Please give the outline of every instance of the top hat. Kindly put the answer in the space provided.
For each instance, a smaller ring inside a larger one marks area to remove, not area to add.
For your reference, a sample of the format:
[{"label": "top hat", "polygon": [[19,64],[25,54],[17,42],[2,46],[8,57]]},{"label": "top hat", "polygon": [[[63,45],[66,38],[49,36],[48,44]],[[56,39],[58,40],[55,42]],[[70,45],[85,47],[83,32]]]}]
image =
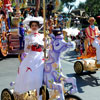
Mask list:
[{"label": "top hat", "polygon": [[57,29],[53,29],[53,33],[55,36],[63,34],[62,33],[60,28],[55,28]]}]

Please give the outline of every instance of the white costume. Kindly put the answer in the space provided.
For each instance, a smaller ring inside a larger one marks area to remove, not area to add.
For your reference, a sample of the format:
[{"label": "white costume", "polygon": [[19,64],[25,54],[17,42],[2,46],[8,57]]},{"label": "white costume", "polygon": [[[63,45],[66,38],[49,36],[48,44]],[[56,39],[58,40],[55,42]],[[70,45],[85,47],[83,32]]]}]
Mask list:
[{"label": "white costume", "polygon": [[29,52],[28,53],[27,55],[21,63],[18,69],[18,71],[17,78],[16,78],[14,91],[17,93],[21,94],[27,92],[31,90],[37,89],[38,92],[39,90],[42,85],[43,77],[43,73],[44,63],[43,58],[44,54],[43,51],[36,51],[31,48],[30,50],[28,49],[27,48],[28,45],[34,46],[32,45],[38,44],[43,45],[43,35],[41,34],[32,32],[31,34],[25,37],[25,51]]},{"label": "white costume", "polygon": [[97,38],[96,37],[93,43],[92,44],[94,48],[95,46],[96,50],[96,54],[97,60],[97,64],[100,64],[100,40]]}]

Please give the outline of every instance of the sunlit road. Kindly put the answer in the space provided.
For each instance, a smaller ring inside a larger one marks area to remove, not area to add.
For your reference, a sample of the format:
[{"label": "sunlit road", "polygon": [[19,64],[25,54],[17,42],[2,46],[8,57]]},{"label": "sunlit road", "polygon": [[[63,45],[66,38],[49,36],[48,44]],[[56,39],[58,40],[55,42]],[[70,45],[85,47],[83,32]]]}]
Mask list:
[{"label": "sunlit road", "polygon": [[[100,73],[98,70],[95,74],[91,74],[87,72],[83,73],[83,75],[79,76],[75,74],[73,67],[74,63],[76,60],[76,53],[73,51],[68,51],[64,52],[61,56],[61,62],[63,67],[63,71],[64,75],[66,75],[68,77],[76,77],[78,89],[78,93],[74,94],[80,97],[84,100],[100,100]],[[20,64],[18,59],[17,56],[12,55],[14,56],[9,56],[5,59],[1,59],[0,62],[0,92],[5,88],[10,88],[9,84],[11,81],[15,81],[16,76],[17,72],[17,69],[19,65]]]}]

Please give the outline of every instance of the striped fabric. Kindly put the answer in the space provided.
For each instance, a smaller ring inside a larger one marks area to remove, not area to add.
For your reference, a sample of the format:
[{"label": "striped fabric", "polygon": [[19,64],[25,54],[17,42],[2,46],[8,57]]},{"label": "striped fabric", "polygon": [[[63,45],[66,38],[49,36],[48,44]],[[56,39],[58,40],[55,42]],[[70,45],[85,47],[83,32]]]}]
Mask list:
[{"label": "striped fabric", "polygon": [[92,30],[91,26],[90,26],[86,28],[85,32],[90,44],[92,44],[93,41],[96,35],[98,35],[98,32],[97,34],[98,30],[98,27],[96,25],[94,30],[93,28]]}]

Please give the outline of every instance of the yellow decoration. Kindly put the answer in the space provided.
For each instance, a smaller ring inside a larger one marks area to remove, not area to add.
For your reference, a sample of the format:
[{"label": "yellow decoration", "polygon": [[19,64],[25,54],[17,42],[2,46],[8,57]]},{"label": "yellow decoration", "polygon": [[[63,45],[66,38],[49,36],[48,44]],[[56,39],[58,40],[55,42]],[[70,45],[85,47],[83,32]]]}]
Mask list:
[{"label": "yellow decoration", "polygon": [[0,1],[0,7],[2,7],[2,1]]},{"label": "yellow decoration", "polygon": [[59,6],[60,2],[59,4],[59,0],[56,0],[56,6]]},{"label": "yellow decoration", "polygon": [[52,50],[52,44],[50,44],[50,50]]},{"label": "yellow decoration", "polygon": [[56,68],[58,67],[57,63],[53,63],[52,65],[55,69]]},{"label": "yellow decoration", "polygon": [[52,88],[52,84],[50,84],[50,88]]}]

